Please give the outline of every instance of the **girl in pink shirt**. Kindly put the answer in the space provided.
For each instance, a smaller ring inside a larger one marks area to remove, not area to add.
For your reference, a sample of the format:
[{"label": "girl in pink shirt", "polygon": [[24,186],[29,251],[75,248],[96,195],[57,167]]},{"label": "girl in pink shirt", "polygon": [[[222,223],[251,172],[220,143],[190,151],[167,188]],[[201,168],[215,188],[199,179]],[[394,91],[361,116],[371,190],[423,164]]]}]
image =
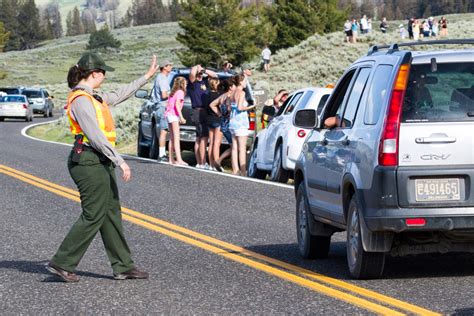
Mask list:
[{"label": "girl in pink shirt", "polygon": [[[183,77],[177,77],[174,82],[168,101],[167,107],[165,111],[165,116],[170,126],[169,130],[170,134],[169,149],[169,163],[175,165],[180,165],[187,166],[188,164],[182,160],[180,149],[180,129],[179,125],[187,122],[182,115],[182,111],[187,83],[186,79]],[[173,151],[176,155],[176,159],[174,158]]]}]

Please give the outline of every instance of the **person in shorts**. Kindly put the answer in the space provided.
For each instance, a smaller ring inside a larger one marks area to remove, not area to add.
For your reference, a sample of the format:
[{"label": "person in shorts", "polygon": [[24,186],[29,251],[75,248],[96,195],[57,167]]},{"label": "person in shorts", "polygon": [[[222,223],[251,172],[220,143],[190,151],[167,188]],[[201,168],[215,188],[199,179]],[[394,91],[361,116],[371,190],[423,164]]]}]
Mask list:
[{"label": "person in shorts", "polygon": [[196,128],[196,139],[194,149],[197,163],[195,167],[202,169],[210,168],[206,162],[206,147],[208,142],[209,130],[207,122],[207,110],[204,104],[204,96],[209,93],[207,78],[203,78],[206,77],[216,78],[218,77],[216,73],[208,69],[203,68],[200,64],[192,67],[189,76],[188,94],[190,98],[193,111],[192,114],[192,118]]},{"label": "person in shorts", "polygon": [[[177,77],[175,80],[169,96],[165,116],[168,122],[170,134],[169,149],[169,164],[187,166],[188,164],[184,162],[181,156],[180,141],[180,129],[179,125],[187,123],[182,114],[182,110],[184,103],[184,99],[186,91],[187,82],[184,77]],[[176,159],[174,158],[174,154],[176,155]]]},{"label": "person in shorts", "polygon": [[352,41],[352,23],[348,20],[347,19],[344,25],[344,31],[346,35],[346,41],[347,43],[351,43]]},{"label": "person in shorts", "polygon": [[265,45],[265,48],[262,50],[261,55],[263,60],[264,68],[265,73],[267,73],[269,71],[270,67],[270,61],[271,51],[268,46],[269,45]]},{"label": "person in shorts", "polygon": [[167,101],[171,88],[169,84],[168,76],[172,69],[172,63],[168,60],[164,60],[159,64],[160,72],[156,77],[152,93],[152,100],[154,103],[158,103],[157,115],[160,119],[160,126],[159,147],[158,160],[164,162],[168,160],[166,156],[166,139],[168,132],[168,123],[164,116],[164,113],[167,105]]},{"label": "person in shorts", "polygon": [[[215,148],[214,144],[215,144],[218,138],[218,133],[220,129],[220,118],[210,107],[211,102],[218,98],[218,97],[224,92],[220,90],[220,83],[219,79],[215,78],[211,78],[208,80],[209,86],[209,93],[204,96],[204,104],[206,108],[208,117],[207,118],[209,133],[208,157],[209,163],[209,169],[213,171],[218,170],[214,167],[216,166],[215,159],[219,157],[219,147]],[[215,149],[217,149],[217,153],[215,153]]]}]

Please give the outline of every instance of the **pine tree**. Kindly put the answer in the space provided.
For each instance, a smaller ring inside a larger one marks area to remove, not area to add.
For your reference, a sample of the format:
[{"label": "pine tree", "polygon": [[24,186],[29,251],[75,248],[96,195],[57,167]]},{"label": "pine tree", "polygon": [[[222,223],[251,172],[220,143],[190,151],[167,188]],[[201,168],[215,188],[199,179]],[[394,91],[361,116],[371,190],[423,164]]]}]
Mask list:
[{"label": "pine tree", "polygon": [[66,36],[73,36],[72,22],[72,13],[73,12],[69,11],[66,20]]},{"label": "pine tree", "polygon": [[61,20],[61,15],[59,10],[59,6],[57,2],[51,2],[53,3],[49,3],[46,7],[46,11],[48,14],[50,19],[52,31],[52,34],[53,38],[59,38],[61,37],[63,32]]},{"label": "pine tree", "polygon": [[84,9],[81,16],[81,21],[83,25],[84,29],[84,33],[89,34],[96,31],[97,30],[96,27],[95,20],[92,11],[89,9]]},{"label": "pine tree", "polygon": [[240,9],[240,0],[197,0],[183,3],[184,14],[180,16],[179,24],[183,31],[177,35],[177,40],[186,46],[188,50],[179,53],[179,58],[183,64],[189,66],[198,63],[204,65],[218,65],[226,58],[236,65],[240,65],[243,61],[248,61],[261,50],[257,47],[257,40],[262,37],[261,30],[265,29],[252,15],[252,10]]},{"label": "pine tree", "polygon": [[89,41],[86,47],[87,50],[97,50],[102,49],[106,50],[108,48],[118,48],[121,46],[121,42],[114,38],[106,23],[101,29],[90,34]]},{"label": "pine tree", "polygon": [[20,41],[19,26],[18,13],[19,15],[20,4],[18,0],[0,0],[0,19],[4,24],[5,29],[10,33],[8,40],[5,45],[4,50],[6,51],[15,50],[19,50],[21,45]]},{"label": "pine tree", "polygon": [[0,52],[2,52],[9,38],[10,32],[7,31],[4,26],[3,22],[0,21]]},{"label": "pine tree", "polygon": [[287,1],[285,0],[277,0],[272,8],[270,12],[270,19],[277,28],[277,39],[271,46],[272,50],[294,46],[308,37],[316,33],[317,28],[321,29],[322,25],[318,24],[318,18],[316,13],[310,5],[306,1],[302,0]]},{"label": "pine tree", "polygon": [[183,13],[183,10],[181,4],[179,0],[172,0],[172,1],[169,7],[170,21],[178,21],[178,17]]},{"label": "pine tree", "polygon": [[19,33],[20,37],[20,49],[29,49],[34,48],[39,41],[44,39],[44,35],[41,31],[39,19],[39,11],[35,4],[34,0],[26,0],[23,5],[22,5],[18,16],[18,20],[21,21]]}]

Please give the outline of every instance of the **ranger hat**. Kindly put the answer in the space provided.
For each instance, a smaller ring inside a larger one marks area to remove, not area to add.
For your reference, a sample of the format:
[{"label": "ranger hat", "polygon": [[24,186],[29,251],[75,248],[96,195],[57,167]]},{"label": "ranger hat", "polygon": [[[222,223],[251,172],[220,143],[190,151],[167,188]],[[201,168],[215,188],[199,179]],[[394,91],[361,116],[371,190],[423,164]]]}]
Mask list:
[{"label": "ranger hat", "polygon": [[83,69],[88,70],[92,70],[99,69],[105,71],[114,71],[115,69],[105,64],[104,60],[97,54],[92,52],[87,52],[82,55],[82,56],[78,62],[78,66]]}]

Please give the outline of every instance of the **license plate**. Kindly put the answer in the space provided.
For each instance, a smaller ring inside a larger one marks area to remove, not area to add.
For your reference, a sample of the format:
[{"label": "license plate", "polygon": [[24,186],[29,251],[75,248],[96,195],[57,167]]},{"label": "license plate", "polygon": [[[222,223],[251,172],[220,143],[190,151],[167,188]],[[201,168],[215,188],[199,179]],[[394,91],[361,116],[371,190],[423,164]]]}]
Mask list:
[{"label": "license plate", "polygon": [[455,178],[450,178],[446,179],[415,179],[416,201],[419,202],[444,201],[455,201],[460,200],[460,183],[459,179]]}]

